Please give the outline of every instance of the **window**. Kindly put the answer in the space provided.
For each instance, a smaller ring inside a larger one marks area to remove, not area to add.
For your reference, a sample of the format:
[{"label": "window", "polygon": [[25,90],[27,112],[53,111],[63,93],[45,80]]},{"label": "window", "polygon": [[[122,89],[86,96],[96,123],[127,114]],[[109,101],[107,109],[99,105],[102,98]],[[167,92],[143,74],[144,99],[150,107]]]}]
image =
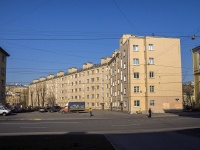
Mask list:
[{"label": "window", "polygon": [[2,62],[5,63],[6,59],[5,58],[7,57],[3,56],[2,57]]},{"label": "window", "polygon": [[5,68],[2,67],[1,70],[2,75],[5,75]]},{"label": "window", "polygon": [[124,77],[124,82],[126,82],[126,74]]},{"label": "window", "polygon": [[91,82],[94,82],[94,78],[91,78]]},{"label": "window", "polygon": [[154,78],[154,72],[152,71],[149,72],[149,77],[152,78]]},{"label": "window", "polygon": [[134,58],[133,61],[133,65],[139,65],[139,59],[138,58]]},{"label": "window", "polygon": [[91,96],[92,100],[94,98],[94,94],[92,94]]},{"label": "window", "polygon": [[133,45],[133,51],[139,51],[139,49],[138,45]]},{"label": "window", "polygon": [[5,84],[4,80],[2,80],[1,85],[4,86],[6,86],[3,84]]},{"label": "window", "polygon": [[126,88],[124,88],[124,95],[126,95]]},{"label": "window", "polygon": [[138,79],[139,77],[139,72],[134,72],[134,79]]},{"label": "window", "polygon": [[94,74],[94,70],[92,70],[92,74]]},{"label": "window", "polygon": [[124,50],[123,55],[125,58],[126,55],[126,51]]},{"label": "window", "polygon": [[97,76],[96,81],[99,81],[99,77],[98,78]]},{"label": "window", "polygon": [[99,94],[98,95],[97,93],[96,98],[99,98]]},{"label": "window", "polygon": [[96,69],[96,73],[99,73],[99,69]]},{"label": "window", "polygon": [[154,50],[154,45],[153,44],[149,44],[149,50]]},{"label": "window", "polygon": [[94,90],[95,89],[94,86],[91,86],[91,89]]},{"label": "window", "polygon": [[89,95],[87,95],[87,99],[89,99]]},{"label": "window", "polygon": [[149,64],[154,64],[154,58],[149,58]]},{"label": "window", "polygon": [[150,86],[150,92],[154,92],[154,86]]},{"label": "window", "polygon": [[138,86],[134,86],[134,93],[139,93],[140,91],[140,87]]},{"label": "window", "polygon": [[154,100],[150,100],[150,106],[155,106],[155,101]]},{"label": "window", "polygon": [[126,69],[126,63],[124,63],[124,69]]},{"label": "window", "polygon": [[139,107],[140,105],[140,101],[139,100],[135,100],[134,103],[134,104],[135,107]]},{"label": "window", "polygon": [[99,86],[97,84],[96,89],[99,89]]}]

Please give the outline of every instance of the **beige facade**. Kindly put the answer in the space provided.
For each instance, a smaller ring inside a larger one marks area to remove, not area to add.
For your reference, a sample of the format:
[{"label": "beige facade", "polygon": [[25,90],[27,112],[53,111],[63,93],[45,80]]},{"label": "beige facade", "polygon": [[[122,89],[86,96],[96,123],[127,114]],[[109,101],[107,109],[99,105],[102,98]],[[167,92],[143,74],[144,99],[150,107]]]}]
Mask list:
[{"label": "beige facade", "polygon": [[126,34],[121,37],[120,42],[120,49],[118,53],[114,55],[113,60],[110,64],[111,88],[111,99],[112,105],[118,109],[123,109],[131,113],[147,112],[148,109],[151,108],[153,112],[161,112],[181,110],[182,108],[182,82],[181,65],[181,61],[180,40],[175,38],[151,37],[148,36],[142,37]]},{"label": "beige facade", "polygon": [[200,79],[200,46],[195,47],[194,49],[192,49],[193,65],[194,82],[194,97],[195,105],[197,109],[200,109],[200,81],[199,83]]},{"label": "beige facade", "polygon": [[4,104],[6,103],[6,99],[5,94],[6,88],[5,84],[6,86],[6,69],[7,57],[10,56],[7,52],[0,47],[0,69],[1,67],[0,79],[1,83],[0,88],[0,95],[1,93],[0,98],[0,104]]},{"label": "beige facade", "polygon": [[28,106],[49,106],[53,105],[66,106],[67,103],[75,101],[77,102],[84,101],[86,104],[86,108],[101,109],[103,108],[108,109],[110,105],[109,102],[109,93],[110,89],[108,88],[109,80],[108,76],[109,74],[108,63],[111,58],[102,58],[101,64],[95,65],[90,62],[83,64],[83,69],[79,70],[75,67],[69,68],[67,74],[62,71],[58,72],[55,77],[52,73],[46,78],[43,77],[38,80],[34,80],[32,84],[29,85],[29,101]]},{"label": "beige facade", "polygon": [[27,86],[19,85],[6,85],[6,103],[9,103],[10,106],[14,105],[15,106],[22,105],[24,108],[27,104],[28,98],[28,88]]},{"label": "beige facade", "polygon": [[38,80],[34,80],[32,84],[29,85],[29,105],[34,106],[39,106],[43,105],[41,101],[44,100],[44,105],[49,105],[56,104],[62,106],[66,105],[67,102],[74,101],[85,101],[86,105],[86,108],[92,107],[94,109],[106,109],[125,111],[131,113],[146,113],[149,108],[151,108],[153,112],[162,112],[178,110],[182,109],[182,85],[181,62],[180,40],[175,38],[151,37],[147,36],[143,37],[126,34],[121,36],[119,50],[114,51],[111,57],[102,58],[100,64],[95,65],[90,62],[83,64],[83,68],[79,71],[76,67],[69,68],[67,73],[62,72],[58,72],[56,76],[52,74],[45,78],[43,77]]}]

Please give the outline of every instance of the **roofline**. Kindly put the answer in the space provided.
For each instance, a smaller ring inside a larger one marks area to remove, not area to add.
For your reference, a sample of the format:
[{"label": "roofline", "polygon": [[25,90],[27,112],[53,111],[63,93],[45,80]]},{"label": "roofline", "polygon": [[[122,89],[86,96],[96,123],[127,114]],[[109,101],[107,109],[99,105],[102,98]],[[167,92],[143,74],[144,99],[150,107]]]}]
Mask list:
[{"label": "roofline", "polygon": [[0,51],[6,55],[6,56],[10,56],[5,50],[0,47]]},{"label": "roofline", "polygon": [[200,45],[192,49],[193,52],[200,51]]}]

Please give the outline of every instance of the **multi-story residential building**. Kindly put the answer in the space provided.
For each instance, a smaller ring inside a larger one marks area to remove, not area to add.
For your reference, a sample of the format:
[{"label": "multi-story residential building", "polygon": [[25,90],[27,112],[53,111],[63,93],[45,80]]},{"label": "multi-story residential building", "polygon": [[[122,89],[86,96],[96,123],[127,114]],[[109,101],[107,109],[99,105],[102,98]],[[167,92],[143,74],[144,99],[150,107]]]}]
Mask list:
[{"label": "multi-story residential building", "polygon": [[200,109],[200,81],[199,83],[200,79],[200,46],[198,46],[192,49],[193,65],[194,82],[194,93],[195,107],[198,109]]},{"label": "multi-story residential building", "polygon": [[182,84],[181,61],[180,40],[175,38],[168,38],[151,36],[145,36],[143,37],[126,34],[121,37],[120,42],[120,50],[114,53],[112,60],[109,62],[110,66],[110,79],[111,89],[110,93],[112,106],[116,107],[122,110],[123,109],[131,113],[147,112],[148,109],[151,108],[153,112],[162,112],[182,109]]},{"label": "multi-story residential building", "polygon": [[56,105],[65,106],[68,102],[77,101],[84,101],[86,104],[86,108],[92,107],[94,109],[106,108],[107,110],[110,105],[109,102],[109,94],[110,90],[108,84],[109,86],[109,73],[108,62],[112,59],[108,57],[101,59],[101,64],[95,65],[90,62],[83,64],[83,68],[79,70],[75,67],[69,68],[67,74],[62,71],[58,72],[56,76],[50,74],[47,78],[43,77],[39,79],[34,80],[32,84],[29,85],[29,101],[28,106],[39,106]]},{"label": "multi-story residential building", "polygon": [[8,85],[7,83],[6,88],[6,103],[10,105],[11,106],[17,106],[19,105],[25,107],[27,105],[28,97],[28,86],[21,85],[15,84],[17,85]]},{"label": "multi-story residential building", "polygon": [[73,101],[86,101],[86,108],[92,107],[94,109],[99,109],[103,108],[107,109],[125,111],[131,113],[147,112],[150,107],[153,112],[162,112],[182,109],[182,85],[181,62],[180,40],[175,38],[169,38],[150,36],[141,37],[128,34],[123,34],[120,40],[120,49],[113,52],[112,57],[101,59],[101,64],[95,65],[89,63],[83,64],[83,68],[80,70],[74,67],[69,69],[67,73],[62,72],[58,72],[56,77],[50,74],[47,78],[43,77],[38,80],[34,80],[32,84],[29,85],[29,105],[38,106],[49,104],[51,105],[56,104],[63,106],[68,102]]},{"label": "multi-story residential building", "polygon": [[0,104],[4,104],[6,103],[6,99],[5,95],[6,87],[5,89],[6,85],[5,87],[6,83],[6,69],[7,57],[10,56],[7,52],[0,47],[0,59],[1,57],[0,66],[1,69],[0,78],[1,83],[0,88],[0,93],[1,91],[0,95],[1,93],[0,98]]}]

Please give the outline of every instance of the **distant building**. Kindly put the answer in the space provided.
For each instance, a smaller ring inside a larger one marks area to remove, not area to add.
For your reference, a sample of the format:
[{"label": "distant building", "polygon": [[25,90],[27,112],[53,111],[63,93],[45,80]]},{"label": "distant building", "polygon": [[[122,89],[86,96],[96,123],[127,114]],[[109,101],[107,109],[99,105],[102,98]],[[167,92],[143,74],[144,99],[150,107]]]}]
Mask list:
[{"label": "distant building", "polygon": [[25,106],[27,106],[28,96],[28,86],[21,85],[15,84],[17,85],[6,85],[6,103],[7,103],[12,106],[12,105],[16,106],[20,105]]},{"label": "distant building", "polygon": [[5,90],[6,92],[5,86],[6,88],[5,84],[6,86],[6,71],[7,57],[10,56],[7,52],[0,47],[0,69],[1,67],[0,80],[1,84],[0,85],[0,104],[4,104],[6,103]]},{"label": "distant building", "polygon": [[200,109],[200,46],[198,46],[192,49],[193,65],[194,82],[194,91],[195,103],[195,107],[199,109]]},{"label": "distant building", "polygon": [[83,69],[78,69],[74,67],[70,68],[67,73],[62,72],[58,72],[56,76],[51,74],[47,77],[42,77],[33,81],[29,86],[29,100],[28,105],[37,106],[58,105],[63,106],[72,101],[84,101],[86,104],[86,108],[101,109],[108,109],[118,111],[124,111],[130,113],[146,113],[149,108],[151,108],[153,112],[177,111],[182,109],[182,85],[181,60],[180,39],[174,38],[168,38],[152,36],[137,36],[129,34],[124,34],[120,39],[120,49],[114,51],[111,57],[102,58],[100,64],[96,65],[89,62],[83,65]]}]

